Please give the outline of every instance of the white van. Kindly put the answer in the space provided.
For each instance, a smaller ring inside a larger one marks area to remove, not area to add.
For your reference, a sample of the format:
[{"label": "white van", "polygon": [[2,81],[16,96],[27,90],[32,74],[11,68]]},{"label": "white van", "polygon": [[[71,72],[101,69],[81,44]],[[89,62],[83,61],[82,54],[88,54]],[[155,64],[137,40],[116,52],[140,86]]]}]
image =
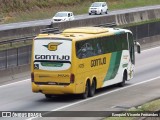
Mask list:
[{"label": "white van", "polygon": [[52,23],[55,22],[60,22],[74,20],[75,19],[73,13],[74,12],[65,11],[61,11],[63,12],[57,12],[53,18],[52,19]]},{"label": "white van", "polygon": [[93,3],[92,3],[90,7],[88,13],[90,14],[88,15],[95,14],[101,14],[106,13],[107,15],[108,11],[108,6],[106,2],[95,2]]}]

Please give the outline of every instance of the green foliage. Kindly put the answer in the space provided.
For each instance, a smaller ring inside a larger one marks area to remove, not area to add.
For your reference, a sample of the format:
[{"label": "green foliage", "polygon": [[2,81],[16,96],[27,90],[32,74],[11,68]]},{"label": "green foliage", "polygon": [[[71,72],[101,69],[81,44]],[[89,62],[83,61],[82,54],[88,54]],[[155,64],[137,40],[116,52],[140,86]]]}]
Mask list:
[{"label": "green foliage", "polygon": [[5,18],[4,24],[5,23],[12,22],[16,22],[30,20],[42,19],[49,18],[53,17],[54,14],[59,11],[64,11],[66,10],[75,12],[73,13],[75,14],[80,14],[87,13],[88,11],[88,9],[92,2],[99,1],[105,1],[108,3],[109,9],[110,10],[117,9],[121,9],[135,7],[140,6],[153,5],[160,4],[160,0],[0,0],[0,13],[2,17],[0,18]]},{"label": "green foliage", "polygon": [[[155,111],[159,111],[160,109],[160,99],[156,99],[158,100],[154,100],[150,102],[148,102],[146,103],[141,106],[138,106],[138,108],[132,108],[128,110],[128,112],[132,111],[136,111],[136,112],[140,111],[144,112],[142,111],[152,111],[150,112]],[[108,117],[102,120],[134,120],[145,119],[142,117],[143,118],[136,117]]]},{"label": "green foliage", "polygon": [[65,6],[76,6],[80,5],[84,3],[91,3],[97,1],[104,1],[108,2],[109,5],[111,9],[113,8],[115,9],[124,7],[124,8],[128,7],[126,8],[137,6],[141,6],[149,4],[160,4],[160,0],[0,0],[0,12],[6,13],[11,12],[25,11],[32,10],[39,8],[52,8],[56,6],[62,7]]},{"label": "green foliage", "polygon": [[0,12],[16,12],[20,10],[21,11],[31,10],[35,8],[39,8],[54,7],[58,5],[59,6],[66,6],[80,4],[82,2],[84,2],[84,0],[0,0],[0,4],[1,2],[0,6],[1,10],[0,8]]}]

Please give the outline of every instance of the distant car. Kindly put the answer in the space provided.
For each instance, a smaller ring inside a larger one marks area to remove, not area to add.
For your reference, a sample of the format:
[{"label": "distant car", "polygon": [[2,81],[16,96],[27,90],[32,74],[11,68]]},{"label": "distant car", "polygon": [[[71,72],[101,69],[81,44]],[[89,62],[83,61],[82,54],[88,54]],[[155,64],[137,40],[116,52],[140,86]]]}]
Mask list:
[{"label": "distant car", "polygon": [[74,20],[75,19],[73,13],[74,12],[65,11],[61,11],[63,12],[57,12],[53,18],[52,19],[52,23],[55,22],[60,22]]},{"label": "distant car", "polygon": [[88,13],[90,14],[88,15],[95,14],[101,14],[106,13],[107,15],[108,11],[108,6],[106,2],[95,2],[93,3],[92,3],[90,7]]}]

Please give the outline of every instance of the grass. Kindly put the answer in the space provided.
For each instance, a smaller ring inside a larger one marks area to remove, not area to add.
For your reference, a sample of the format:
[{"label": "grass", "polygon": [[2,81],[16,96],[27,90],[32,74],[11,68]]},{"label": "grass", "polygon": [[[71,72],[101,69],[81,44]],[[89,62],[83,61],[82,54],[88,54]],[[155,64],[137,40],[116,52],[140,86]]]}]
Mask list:
[{"label": "grass", "polygon": [[152,5],[156,5],[160,4],[160,1],[158,0],[120,0],[120,2],[114,2],[116,3],[110,2],[109,1],[110,5],[109,3],[111,9],[117,9],[130,8],[144,6]]},{"label": "grass", "polygon": [[[88,13],[88,9],[92,2],[95,1],[107,1],[105,0],[37,0],[28,1],[26,0],[5,0],[6,1],[6,5],[4,1],[4,0],[0,0],[0,2],[3,4],[0,4],[1,9],[0,10],[0,17],[5,19],[0,23],[8,23],[17,22],[34,20],[43,19],[49,19],[53,17],[56,12],[65,10],[72,11],[77,15],[77,14],[81,14]],[[123,9],[128,8],[140,6],[155,5],[160,4],[160,0],[107,0],[108,6],[109,6],[109,10]]]},{"label": "grass", "polygon": [[[158,100],[154,100],[150,102],[148,102],[142,105],[137,107],[138,108],[132,108],[128,110],[128,112],[132,111],[132,112],[136,111],[134,112],[139,111],[143,112],[148,111],[159,111],[160,109],[160,99],[156,99]],[[137,117],[110,117],[103,119],[104,120],[138,120],[141,118]]]},{"label": "grass", "polygon": [[17,48],[29,45],[32,45],[32,40],[27,40],[29,41],[16,42],[12,43],[2,44],[0,46],[0,51],[6,50],[9,49]]}]

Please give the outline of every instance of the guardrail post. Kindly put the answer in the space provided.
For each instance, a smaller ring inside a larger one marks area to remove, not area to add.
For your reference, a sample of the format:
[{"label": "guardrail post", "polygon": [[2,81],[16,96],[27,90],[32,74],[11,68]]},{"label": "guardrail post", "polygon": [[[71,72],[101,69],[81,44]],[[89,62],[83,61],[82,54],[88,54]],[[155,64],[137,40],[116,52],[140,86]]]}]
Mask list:
[{"label": "guardrail post", "polygon": [[137,36],[138,38],[138,33],[137,26],[136,27],[136,40],[138,39]]},{"label": "guardrail post", "polygon": [[5,66],[6,70],[8,66],[8,55],[7,51],[8,53],[7,49],[5,53],[6,59]]},{"label": "guardrail post", "polygon": [[18,58],[19,55],[18,48],[16,49],[17,51],[17,67],[19,64],[19,58],[18,60],[19,56]]},{"label": "guardrail post", "polygon": [[12,47],[12,42],[10,42],[10,47]]},{"label": "guardrail post", "polygon": [[150,24],[146,25],[148,26],[147,30],[148,28],[148,36],[146,37],[149,37],[150,31]]},{"label": "guardrail post", "polygon": [[26,47],[28,48],[28,65],[30,62],[31,57],[30,54],[30,46]]}]

